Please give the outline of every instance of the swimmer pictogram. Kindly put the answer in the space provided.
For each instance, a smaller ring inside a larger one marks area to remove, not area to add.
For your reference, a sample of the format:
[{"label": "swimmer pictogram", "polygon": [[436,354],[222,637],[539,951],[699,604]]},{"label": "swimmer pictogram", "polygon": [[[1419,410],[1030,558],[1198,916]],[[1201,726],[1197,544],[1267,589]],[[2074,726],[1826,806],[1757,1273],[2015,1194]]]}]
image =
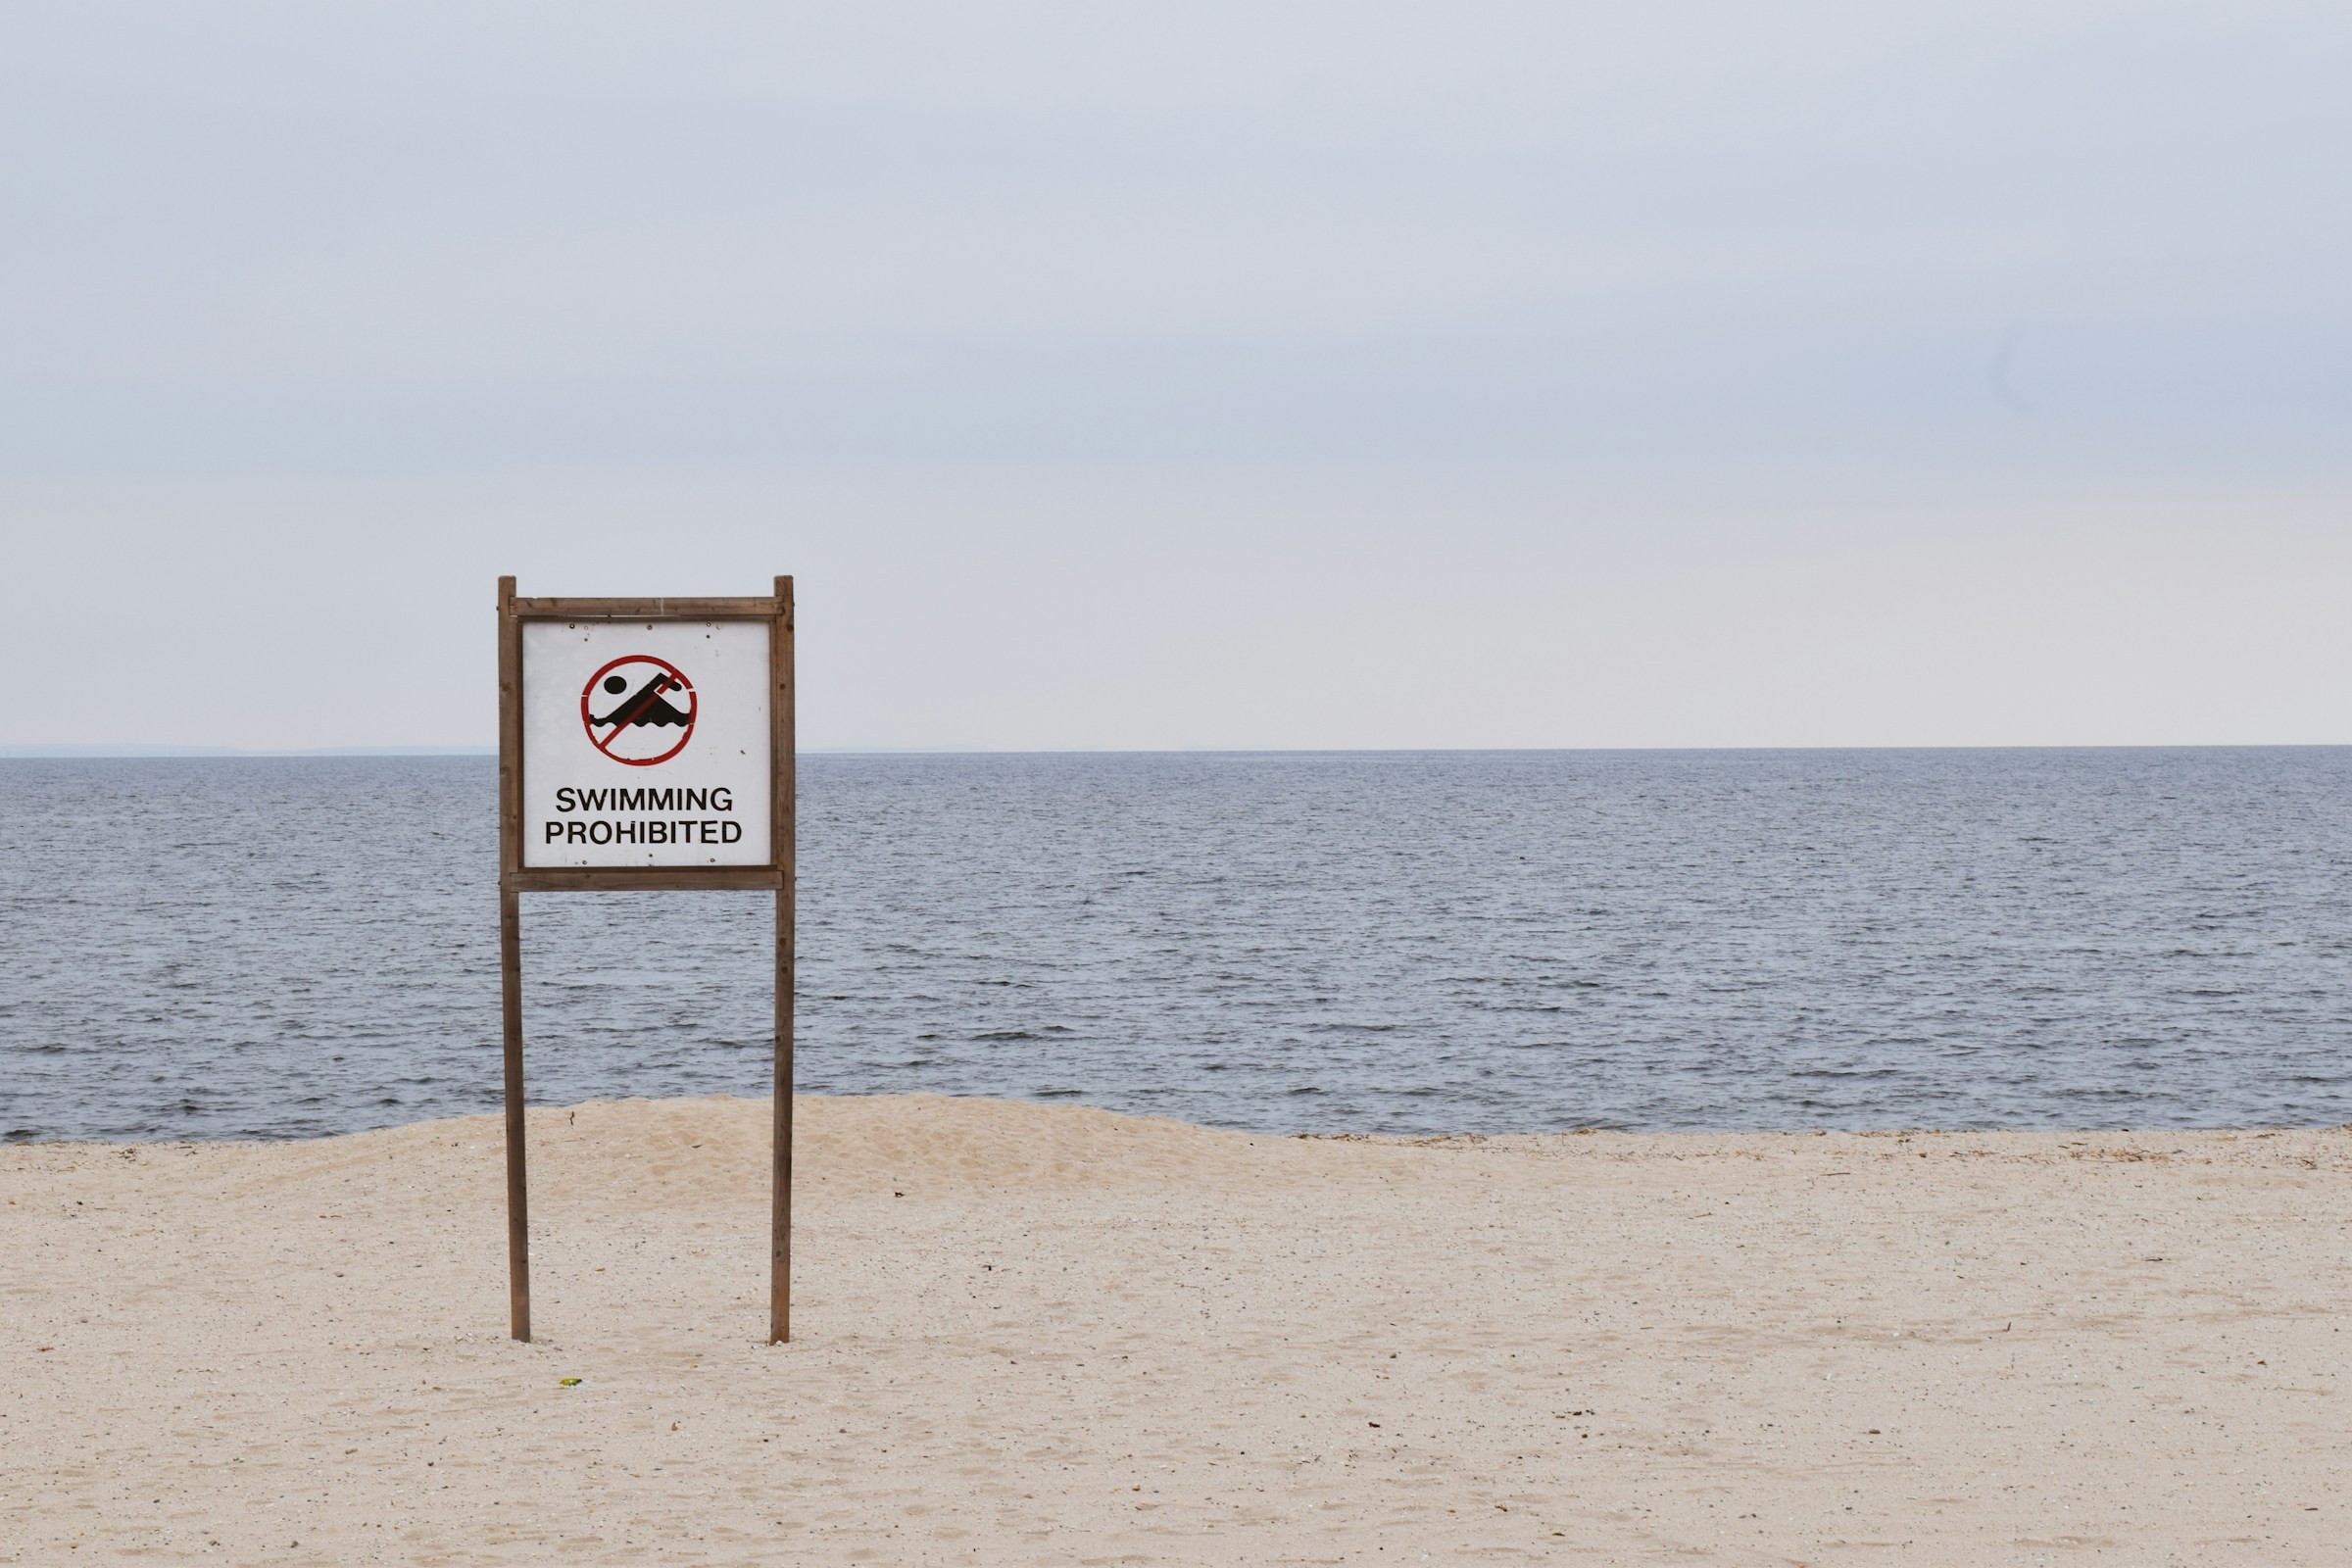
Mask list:
[{"label": "swimmer pictogram", "polygon": [[666,761],[684,749],[693,732],[700,703],[691,683],[675,665],[651,655],[630,655],[613,660],[593,673],[581,694],[581,718],[591,743],[605,757],[627,765],[648,766]]}]

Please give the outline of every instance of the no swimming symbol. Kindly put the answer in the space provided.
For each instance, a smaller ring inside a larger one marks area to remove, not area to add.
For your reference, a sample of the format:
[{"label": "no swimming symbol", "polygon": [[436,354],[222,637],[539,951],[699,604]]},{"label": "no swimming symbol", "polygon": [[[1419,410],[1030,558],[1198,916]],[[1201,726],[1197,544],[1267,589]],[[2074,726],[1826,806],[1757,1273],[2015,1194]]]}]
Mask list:
[{"label": "no swimming symbol", "polygon": [[654,656],[634,655],[613,660],[592,674],[581,695],[581,717],[590,741],[602,755],[628,765],[647,766],[666,761],[682,751],[691,737],[698,712],[698,700],[690,681],[673,665]]}]

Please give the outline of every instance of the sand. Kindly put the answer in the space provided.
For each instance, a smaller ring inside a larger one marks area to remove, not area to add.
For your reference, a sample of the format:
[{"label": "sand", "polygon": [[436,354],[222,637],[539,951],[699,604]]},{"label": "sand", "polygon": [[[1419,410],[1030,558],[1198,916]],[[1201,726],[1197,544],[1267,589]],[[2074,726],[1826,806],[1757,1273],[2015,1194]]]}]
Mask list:
[{"label": "sand", "polygon": [[605,1102],[532,1113],[537,1343],[507,1340],[500,1128],[478,1117],[297,1145],[20,1146],[0,1151],[0,1561],[314,1563],[1261,1563],[1508,1561],[1932,1564],[2352,1563],[2347,1285],[2352,1283],[2352,1133],[1592,1136],[1407,1142],[1250,1137],[1078,1108],[914,1097],[802,1101],[795,1344],[764,1346],[765,1104],[734,1100]]}]

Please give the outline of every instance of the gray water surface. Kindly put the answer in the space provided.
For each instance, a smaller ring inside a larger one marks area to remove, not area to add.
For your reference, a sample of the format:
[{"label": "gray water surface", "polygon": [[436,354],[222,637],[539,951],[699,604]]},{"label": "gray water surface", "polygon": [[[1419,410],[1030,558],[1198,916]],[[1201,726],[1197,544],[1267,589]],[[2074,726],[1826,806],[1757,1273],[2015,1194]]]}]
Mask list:
[{"label": "gray water surface", "polygon": [[[824,1094],[920,1090],[1085,1102],[1265,1131],[2328,1125],[2352,1116],[2352,748],[2073,751],[1277,754],[805,757],[800,1087]],[[495,1107],[500,1097],[493,760],[485,758],[0,760],[0,1135],[12,1138],[307,1137]],[[676,893],[525,896],[526,1040],[533,1102],[767,1090],[768,896]]]}]

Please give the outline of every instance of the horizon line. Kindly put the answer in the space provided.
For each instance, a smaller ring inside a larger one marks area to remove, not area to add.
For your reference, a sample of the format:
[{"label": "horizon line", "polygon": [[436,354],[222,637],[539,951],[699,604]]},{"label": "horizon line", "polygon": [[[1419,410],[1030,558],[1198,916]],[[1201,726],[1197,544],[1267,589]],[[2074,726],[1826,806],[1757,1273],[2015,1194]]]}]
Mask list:
[{"label": "horizon line", "polygon": [[[1298,746],[1031,747],[825,745],[798,747],[799,756],[1250,756],[1448,755],[1839,752],[2301,750],[2346,749],[2352,741],[2332,742],[2184,742],[1795,744],[1611,746]],[[495,745],[448,745],[243,748],[140,743],[0,745],[0,760],[188,760],[498,757]]]}]

